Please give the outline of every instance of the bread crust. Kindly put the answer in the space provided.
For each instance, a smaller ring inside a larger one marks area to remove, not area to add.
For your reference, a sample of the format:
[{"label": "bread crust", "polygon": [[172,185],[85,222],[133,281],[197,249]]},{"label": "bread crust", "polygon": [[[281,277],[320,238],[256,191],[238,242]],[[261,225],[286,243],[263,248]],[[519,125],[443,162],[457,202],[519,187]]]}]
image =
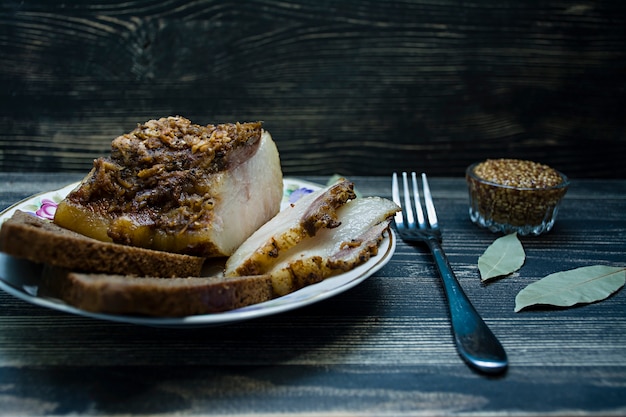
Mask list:
[{"label": "bread crust", "polygon": [[266,275],[232,278],[216,277],[162,278],[149,277],[135,278],[119,275],[76,273],[53,268],[47,268],[40,291],[45,295],[61,299],[69,304],[86,311],[116,314],[128,314],[164,317],[178,317],[202,314],[218,313],[270,300],[273,296],[270,276]]},{"label": "bread crust", "polygon": [[11,218],[3,223],[0,232],[0,250],[12,256],[71,270],[138,276],[183,277],[200,275],[204,259],[199,257],[171,253],[99,241],[61,227],[51,222],[18,210]]}]

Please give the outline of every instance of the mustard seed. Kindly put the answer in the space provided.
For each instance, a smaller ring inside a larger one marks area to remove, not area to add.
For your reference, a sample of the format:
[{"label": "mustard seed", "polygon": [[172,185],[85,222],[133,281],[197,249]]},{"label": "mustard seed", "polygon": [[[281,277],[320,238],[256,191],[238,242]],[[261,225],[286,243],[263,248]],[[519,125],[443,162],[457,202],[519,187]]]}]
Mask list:
[{"label": "mustard seed", "polygon": [[568,181],[564,175],[546,165],[530,161],[510,159],[489,159],[483,162],[470,166],[466,173],[470,199],[470,217],[473,222],[494,231],[511,232],[515,231],[522,235],[532,234],[536,235],[552,229],[560,201],[567,191]]},{"label": "mustard seed", "polygon": [[487,181],[502,185],[520,188],[541,188],[552,187],[560,184],[563,180],[562,176],[555,170],[549,166],[531,161],[511,159],[489,159],[475,166],[473,173],[478,177]]}]

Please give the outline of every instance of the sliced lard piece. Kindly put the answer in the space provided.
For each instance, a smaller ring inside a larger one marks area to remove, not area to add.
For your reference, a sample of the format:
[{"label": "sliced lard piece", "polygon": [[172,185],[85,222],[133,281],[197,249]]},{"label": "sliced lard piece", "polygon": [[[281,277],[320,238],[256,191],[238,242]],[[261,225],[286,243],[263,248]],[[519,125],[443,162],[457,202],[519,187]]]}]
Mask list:
[{"label": "sliced lard piece", "polygon": [[96,159],[92,170],[75,190],[70,193],[58,206],[54,220],[58,225],[98,240],[203,257],[223,257],[231,255],[241,243],[279,211],[283,193],[282,174],[277,148],[270,135],[259,122],[199,126],[182,117],[169,117],[149,121],[127,134],[121,135],[112,142],[110,157]]},{"label": "sliced lard piece", "polygon": [[320,229],[333,228],[339,226],[336,211],[349,200],[355,198],[354,185],[345,179],[340,179],[334,184],[304,196],[300,200],[284,209],[250,236],[226,261],[225,276],[257,275],[265,273],[282,253],[295,246],[308,237],[315,236]]},{"label": "sliced lard piece", "polygon": [[337,215],[341,223],[338,227],[330,229],[322,229],[315,236],[306,239],[277,258],[273,266],[267,273],[271,276],[274,293],[279,296],[284,295],[309,285],[323,280],[338,273],[350,270],[366,262],[378,253],[378,245],[382,239],[384,232],[388,229],[391,218],[400,208],[391,201],[378,197],[356,198],[348,202],[337,211]]}]

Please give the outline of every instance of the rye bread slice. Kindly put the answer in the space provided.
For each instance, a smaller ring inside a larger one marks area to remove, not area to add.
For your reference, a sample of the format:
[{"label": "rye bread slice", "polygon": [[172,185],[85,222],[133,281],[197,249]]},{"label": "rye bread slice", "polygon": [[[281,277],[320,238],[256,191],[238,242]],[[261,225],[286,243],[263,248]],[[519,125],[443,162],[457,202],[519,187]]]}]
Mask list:
[{"label": "rye bread slice", "polygon": [[117,314],[133,314],[163,317],[175,317],[222,312],[269,300],[273,296],[270,276],[265,275],[231,278],[217,277],[164,278],[142,277],[131,277],[116,275],[76,273],[52,269],[44,274],[44,280],[40,289],[44,295],[53,296],[86,311]]},{"label": "rye bread slice", "polygon": [[200,275],[204,258],[165,252],[100,241],[63,228],[51,222],[18,210],[11,218],[3,223],[0,232],[0,250],[12,256],[71,270],[80,271],[137,276],[183,277]]}]

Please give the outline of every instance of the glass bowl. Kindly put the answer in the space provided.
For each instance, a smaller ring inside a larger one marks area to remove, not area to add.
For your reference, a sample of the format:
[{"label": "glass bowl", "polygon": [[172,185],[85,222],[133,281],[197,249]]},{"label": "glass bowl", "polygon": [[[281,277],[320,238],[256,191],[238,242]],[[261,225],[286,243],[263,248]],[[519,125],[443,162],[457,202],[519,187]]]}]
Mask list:
[{"label": "glass bowl", "polygon": [[466,171],[466,178],[469,194],[469,215],[472,222],[493,232],[511,233],[515,232],[523,236],[532,235],[536,236],[551,230],[556,219],[560,203],[569,186],[569,180],[564,174],[545,165],[530,161],[510,159],[489,159],[470,165]]}]

